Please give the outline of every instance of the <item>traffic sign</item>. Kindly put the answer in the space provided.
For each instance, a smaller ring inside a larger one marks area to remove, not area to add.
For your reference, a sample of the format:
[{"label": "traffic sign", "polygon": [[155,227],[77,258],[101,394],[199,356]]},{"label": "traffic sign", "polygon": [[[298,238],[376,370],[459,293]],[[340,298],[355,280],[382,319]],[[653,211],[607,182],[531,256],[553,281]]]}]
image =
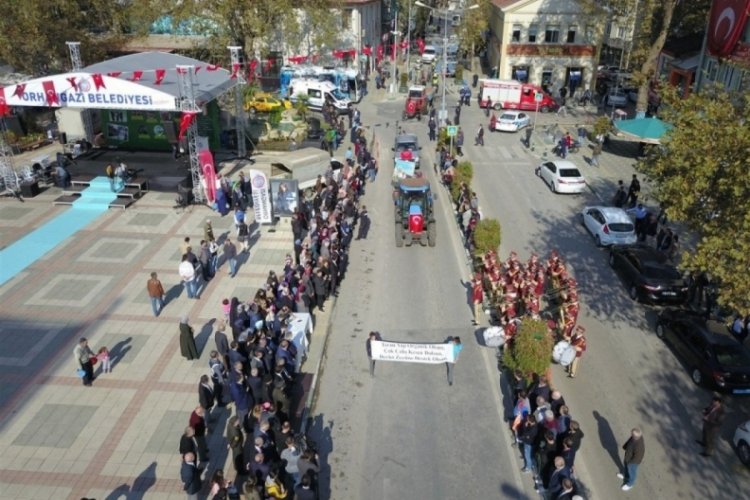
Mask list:
[{"label": "traffic sign", "polygon": [[450,137],[454,137],[457,135],[458,129],[460,127],[456,126],[448,126],[447,129],[447,136]]},{"label": "traffic sign", "polygon": [[543,98],[543,93],[541,92],[535,92],[535,102],[538,102],[536,103],[542,102]]}]

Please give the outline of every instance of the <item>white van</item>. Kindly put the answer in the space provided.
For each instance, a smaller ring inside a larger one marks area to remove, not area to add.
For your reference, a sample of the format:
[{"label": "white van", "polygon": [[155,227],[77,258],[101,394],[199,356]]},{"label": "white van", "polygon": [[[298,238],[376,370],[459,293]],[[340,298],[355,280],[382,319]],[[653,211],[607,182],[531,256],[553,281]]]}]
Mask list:
[{"label": "white van", "polygon": [[308,106],[312,109],[321,109],[326,102],[331,102],[339,114],[346,113],[351,103],[350,99],[330,81],[322,81],[315,79],[305,78],[307,79],[292,79],[289,84],[289,94],[291,102],[296,102],[299,95],[308,95]]},{"label": "white van", "polygon": [[437,56],[437,50],[435,46],[431,45],[426,45],[422,54],[422,62],[428,64],[434,62]]}]

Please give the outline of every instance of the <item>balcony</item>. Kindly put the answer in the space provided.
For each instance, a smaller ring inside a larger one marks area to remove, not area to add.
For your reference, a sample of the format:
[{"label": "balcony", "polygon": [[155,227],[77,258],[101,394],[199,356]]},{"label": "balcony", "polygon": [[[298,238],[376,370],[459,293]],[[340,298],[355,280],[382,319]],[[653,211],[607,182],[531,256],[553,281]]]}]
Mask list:
[{"label": "balcony", "polygon": [[559,57],[567,56],[580,57],[594,57],[596,54],[596,46],[592,45],[572,44],[532,44],[515,43],[506,45],[505,50],[506,54],[512,56],[526,56]]}]

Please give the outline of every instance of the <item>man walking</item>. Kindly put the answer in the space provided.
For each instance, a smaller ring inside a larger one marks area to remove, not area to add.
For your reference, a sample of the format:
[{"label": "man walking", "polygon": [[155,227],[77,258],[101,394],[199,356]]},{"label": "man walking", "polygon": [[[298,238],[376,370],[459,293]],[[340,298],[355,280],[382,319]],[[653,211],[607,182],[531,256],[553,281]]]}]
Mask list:
[{"label": "man walking", "polygon": [[453,354],[452,357],[452,361],[446,362],[447,370],[447,377],[449,386],[452,386],[453,382],[453,373],[454,367],[458,359],[460,353],[463,348],[460,337],[456,336],[456,337],[448,337],[448,343],[452,345]]},{"label": "man walking", "polygon": [[437,126],[435,118],[432,115],[429,119],[428,123],[429,135],[429,140],[431,141],[435,141],[436,139],[436,130]]},{"label": "man walking", "polygon": [[183,483],[183,488],[186,494],[188,500],[198,500],[198,495],[202,488],[201,473],[195,462],[195,453],[189,452],[184,454],[183,458],[183,462],[181,466],[180,476]]},{"label": "man walking", "polygon": [[74,349],[74,357],[79,368],[85,372],[82,378],[82,382],[84,386],[91,386],[94,379],[93,366],[91,358],[95,356],[94,354],[88,345],[88,340],[84,337],[79,340],[78,344]]},{"label": "man walking", "polygon": [[382,341],[382,338],[379,332],[371,331],[366,342],[366,350],[369,361],[369,368],[371,377],[374,377],[375,360],[372,357],[372,350],[371,341]]},{"label": "man walking", "polygon": [[184,254],[178,270],[182,280],[184,282],[187,295],[189,299],[197,298],[197,278],[193,264],[189,260],[189,254]]},{"label": "man walking", "polygon": [[586,339],[583,333],[581,325],[576,328],[569,345],[574,348],[576,352],[576,356],[568,367],[569,377],[574,378],[576,374],[580,360],[587,347],[586,343]]},{"label": "man walking", "polygon": [[152,272],[147,283],[147,291],[149,295],[153,312],[155,317],[158,317],[160,312],[164,306],[164,299],[165,293],[161,282],[158,280],[156,272]]},{"label": "man walking", "polygon": [[225,261],[228,262],[229,268],[229,274],[232,278],[235,277],[237,270],[237,249],[236,247],[229,237],[227,237],[224,243],[223,248],[223,252]]},{"label": "man walking", "polygon": [[484,129],[482,124],[480,124],[477,130],[475,141],[475,146],[479,145],[484,146],[483,135],[484,137]]},{"label": "man walking", "polygon": [[626,203],[628,203],[629,207],[632,208],[636,206],[641,188],[640,183],[638,179],[636,174],[633,174],[631,182],[628,190]]},{"label": "man walking", "polygon": [[634,486],[637,475],[637,470],[643,459],[645,454],[645,444],[643,439],[642,432],[639,428],[632,428],[630,437],[623,446],[624,453],[624,468],[623,472],[617,474],[618,478],[623,479],[624,482],[621,488],[624,491],[628,491]]},{"label": "man walking", "polygon": [[725,416],[725,412],[722,399],[718,396],[714,396],[710,405],[703,410],[703,418],[702,441],[696,441],[703,446],[704,450],[700,456],[707,457],[712,456],[720,429]]}]

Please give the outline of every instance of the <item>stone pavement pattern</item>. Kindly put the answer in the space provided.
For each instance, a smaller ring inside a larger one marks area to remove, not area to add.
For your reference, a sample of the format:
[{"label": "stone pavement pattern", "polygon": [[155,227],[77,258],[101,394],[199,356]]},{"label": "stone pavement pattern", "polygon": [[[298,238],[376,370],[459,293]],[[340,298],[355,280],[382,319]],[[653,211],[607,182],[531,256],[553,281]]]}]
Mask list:
[{"label": "stone pavement pattern", "polygon": [[[197,402],[198,377],[207,372],[209,352],[215,347],[211,335],[221,312],[221,299],[236,296],[248,300],[265,281],[269,269],[279,270],[292,245],[289,223],[281,223],[273,234],[254,225],[250,256],[240,255],[238,277],[228,278],[225,265],[196,300],[187,299],[177,273],[179,243],[188,235],[197,247],[207,217],[212,220],[215,235],[234,234],[231,214],[223,218],[201,206],[180,214],[172,208],[174,194],[150,192],[128,211],[109,211],[0,288],[0,444],[0,498],[28,499],[133,498],[175,499],[184,497],[179,479],[179,439]],[[5,247],[66,208],[53,207],[50,202],[57,194],[54,188],[24,203],[9,199],[0,201],[0,240]],[[112,354],[112,373],[98,375],[92,388],[83,387],[76,373],[71,351],[79,337],[87,337],[93,350],[106,345]],[[230,411],[220,411],[210,428],[211,466],[227,469],[223,432]],[[195,331],[201,360],[187,361],[179,355],[178,321],[186,313]],[[158,273],[167,293],[167,304],[160,317],[154,319],[144,286],[152,270]]]}]

